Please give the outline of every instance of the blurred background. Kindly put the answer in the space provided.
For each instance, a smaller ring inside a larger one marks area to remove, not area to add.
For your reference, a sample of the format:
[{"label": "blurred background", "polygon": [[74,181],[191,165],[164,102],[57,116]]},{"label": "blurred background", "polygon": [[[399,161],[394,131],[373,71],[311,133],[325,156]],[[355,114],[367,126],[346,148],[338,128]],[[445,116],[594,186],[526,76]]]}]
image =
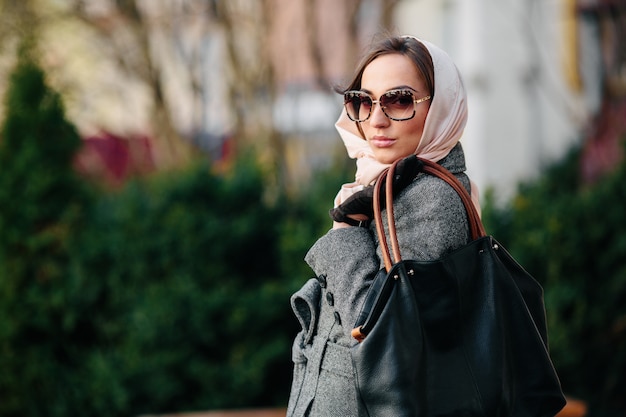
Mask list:
[{"label": "blurred background", "polygon": [[312,243],[331,226],[327,213],[339,185],[353,180],[355,162],[348,160],[333,125],[341,109],[341,98],[331,89],[348,81],[364,48],[380,33],[411,34],[437,44],[449,53],[463,74],[469,97],[469,120],[462,142],[467,155],[468,173],[480,187],[485,226],[544,287],[552,356],[566,394],[586,402],[589,416],[626,416],[626,165],[623,158],[626,129],[626,0],[0,0],[0,370],[0,416],[128,416],[225,409],[286,407],[291,375],[290,343],[298,329],[289,307],[289,296],[312,275],[302,258]]}]

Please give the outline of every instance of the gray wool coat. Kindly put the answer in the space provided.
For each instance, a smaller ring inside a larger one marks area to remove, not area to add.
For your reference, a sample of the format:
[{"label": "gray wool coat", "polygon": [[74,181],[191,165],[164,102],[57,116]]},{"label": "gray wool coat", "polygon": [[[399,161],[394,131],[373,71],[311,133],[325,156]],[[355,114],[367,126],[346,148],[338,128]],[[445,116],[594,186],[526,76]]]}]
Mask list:
[{"label": "gray wool coat", "polygon": [[[370,285],[379,270],[384,267],[374,225],[368,228],[354,227],[331,230],[317,241],[304,258],[318,277],[309,280],[291,298],[292,308],[302,327],[294,341],[292,351],[294,371],[287,413],[288,417],[312,416],[329,417],[335,416],[348,417],[357,415],[357,394],[350,350],[357,342],[350,335]],[[413,182],[394,199],[394,208],[398,239],[403,259],[434,260],[468,243],[469,235],[466,213],[460,198],[452,188],[440,179],[420,173]],[[465,157],[460,143],[439,163],[457,176],[469,191],[469,180],[465,173]]]}]

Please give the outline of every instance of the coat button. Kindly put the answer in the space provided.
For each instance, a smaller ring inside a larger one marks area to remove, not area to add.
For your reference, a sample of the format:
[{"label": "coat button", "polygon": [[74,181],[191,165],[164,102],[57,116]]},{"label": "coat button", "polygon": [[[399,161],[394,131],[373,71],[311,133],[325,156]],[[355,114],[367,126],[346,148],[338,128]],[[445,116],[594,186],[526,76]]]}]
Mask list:
[{"label": "coat button", "polygon": [[324,274],[322,274],[317,277],[319,283],[322,288],[326,288],[327,284],[326,275]]},{"label": "coat button", "polygon": [[335,322],[340,325],[341,325],[341,319],[339,314],[336,310],[334,313]]},{"label": "coat button", "polygon": [[334,297],[332,293],[331,292],[327,292],[326,297],[326,299],[329,305],[332,306],[334,305]]}]

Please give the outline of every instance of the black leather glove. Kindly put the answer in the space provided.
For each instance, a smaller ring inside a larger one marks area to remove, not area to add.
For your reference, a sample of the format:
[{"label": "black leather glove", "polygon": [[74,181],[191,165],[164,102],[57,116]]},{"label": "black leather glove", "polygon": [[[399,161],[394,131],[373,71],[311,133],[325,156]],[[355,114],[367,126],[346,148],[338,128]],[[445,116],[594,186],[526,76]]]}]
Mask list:
[{"label": "black leather glove", "polygon": [[[364,224],[362,222],[348,216],[360,214],[366,216],[370,221],[373,217],[373,206],[374,186],[369,186],[352,195],[337,207],[329,211],[330,216],[334,221],[346,223],[355,226]],[[394,197],[401,191],[408,186],[422,169],[423,165],[416,155],[411,155],[401,160],[395,168],[392,188]],[[385,196],[386,182],[381,185],[380,201],[381,209],[385,208]]]}]

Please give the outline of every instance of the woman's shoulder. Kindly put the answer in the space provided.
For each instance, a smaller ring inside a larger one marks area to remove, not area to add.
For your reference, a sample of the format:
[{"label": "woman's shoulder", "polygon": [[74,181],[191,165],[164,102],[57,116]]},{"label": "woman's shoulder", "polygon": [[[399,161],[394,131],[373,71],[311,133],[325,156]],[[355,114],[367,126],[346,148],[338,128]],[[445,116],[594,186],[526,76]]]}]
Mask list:
[{"label": "woman's shoulder", "polygon": [[[411,200],[423,200],[440,202],[443,200],[457,202],[461,202],[460,198],[452,187],[443,180],[432,175],[423,173],[418,175],[405,191],[407,195],[411,197]],[[471,188],[469,178],[465,173],[466,167],[464,153],[461,145],[459,142],[450,152],[446,157],[439,161],[439,164],[455,175],[469,193]]]},{"label": "woman's shoulder", "polygon": [[[457,206],[458,205],[462,206],[462,200],[455,190],[447,183],[443,180],[432,175],[421,173],[416,178],[398,197],[399,203],[405,202],[414,208],[431,206],[435,207],[439,207],[451,205]],[[464,174],[456,174],[461,183],[465,183],[467,178]]]},{"label": "woman's shoulder", "polygon": [[[430,174],[420,173],[408,187],[399,194],[394,205],[397,215],[407,214],[410,216],[419,216],[429,212],[439,217],[466,215],[466,211],[461,198],[458,194],[456,190],[445,181]],[[464,172],[455,173],[456,177],[469,193],[470,188],[470,180]]]},{"label": "woman's shoulder", "polygon": [[466,171],[466,165],[464,151],[462,146],[460,142],[455,145],[445,157],[441,159],[438,163],[451,172],[455,174],[461,173]]},{"label": "woman's shoulder", "polygon": [[467,214],[461,198],[451,186],[439,178],[424,174],[420,174],[411,185],[404,190],[394,202],[394,216],[398,233],[398,239],[401,243],[401,250],[406,259],[435,260],[466,243],[468,238]]}]

